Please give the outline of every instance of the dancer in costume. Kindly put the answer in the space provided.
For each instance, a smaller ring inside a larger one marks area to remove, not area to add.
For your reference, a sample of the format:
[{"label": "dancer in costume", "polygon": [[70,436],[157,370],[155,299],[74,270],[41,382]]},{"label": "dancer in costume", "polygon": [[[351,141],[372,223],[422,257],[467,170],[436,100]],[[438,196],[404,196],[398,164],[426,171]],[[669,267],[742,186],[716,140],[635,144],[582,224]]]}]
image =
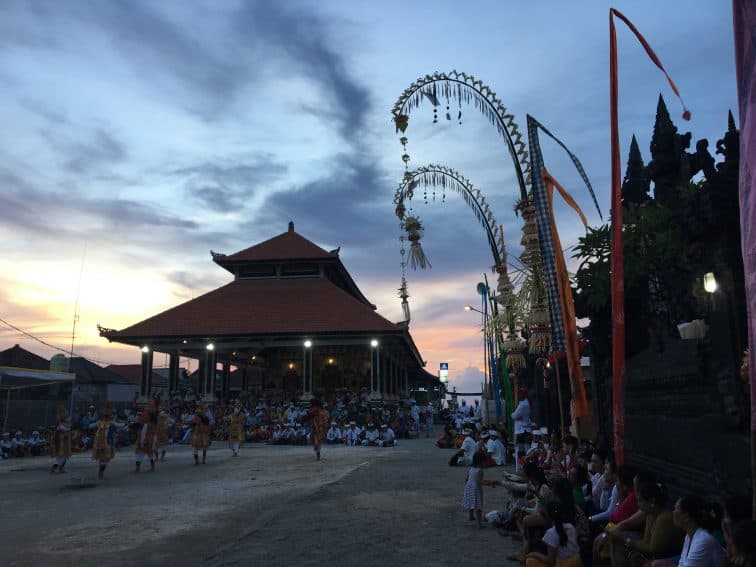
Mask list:
[{"label": "dancer in costume", "polygon": [[157,456],[158,441],[157,436],[157,410],[154,399],[147,404],[140,416],[141,427],[137,436],[135,450],[135,466],[134,473],[140,472],[141,464],[146,457],[150,460],[150,472],[155,472],[155,463]]},{"label": "dancer in costume", "polygon": [[167,405],[164,401],[160,406],[160,412],[157,421],[157,432],[158,448],[160,455],[160,460],[165,461],[166,452],[169,445],[170,431],[174,423],[174,421],[169,414]]},{"label": "dancer in costume", "polygon": [[311,423],[313,448],[315,452],[317,461],[320,461],[321,455],[321,444],[326,435],[326,431],[328,427],[328,414],[324,409],[320,400],[313,398],[310,403],[310,407],[308,413]]},{"label": "dancer in costume", "polygon": [[210,445],[210,423],[205,406],[203,403],[197,410],[195,416],[192,421],[192,431],[191,442],[193,450],[194,460],[195,465],[199,465],[199,451],[202,451],[202,464],[206,464],[206,458],[207,450]]},{"label": "dancer in costume", "polygon": [[233,452],[234,458],[239,456],[240,445],[245,439],[244,427],[245,421],[245,416],[241,409],[241,403],[237,400],[234,405],[233,413],[229,417],[229,434],[228,439],[229,445]]},{"label": "dancer in costume", "polygon": [[115,424],[113,418],[113,410],[109,402],[105,402],[101,408],[100,416],[97,422],[94,437],[92,456],[93,460],[98,461],[99,465],[98,480],[104,480],[104,473],[108,463],[112,460],[115,454]]},{"label": "dancer in costume", "polygon": [[52,455],[54,458],[54,463],[50,469],[50,473],[58,472],[63,473],[66,462],[70,458],[72,453],[71,434],[71,423],[69,419],[69,411],[62,405],[58,407],[58,412],[57,416],[58,420],[53,437]]}]

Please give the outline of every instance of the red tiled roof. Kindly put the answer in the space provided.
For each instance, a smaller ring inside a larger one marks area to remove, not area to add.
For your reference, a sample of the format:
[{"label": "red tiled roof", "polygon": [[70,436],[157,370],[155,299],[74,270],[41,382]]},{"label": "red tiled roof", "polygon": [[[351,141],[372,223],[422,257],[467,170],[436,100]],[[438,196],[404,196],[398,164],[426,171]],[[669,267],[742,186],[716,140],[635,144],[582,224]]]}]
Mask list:
[{"label": "red tiled roof", "polygon": [[403,328],[378,315],[373,309],[326,279],[316,278],[272,279],[240,279],[120,331],[104,333],[109,339],[172,336],[178,337],[187,336],[211,337],[229,335],[376,332],[403,332]]},{"label": "red tiled roof", "polygon": [[294,231],[292,222],[290,224],[289,230],[277,236],[248,248],[230,255],[216,259],[217,263],[255,261],[266,261],[288,259],[321,259],[337,257],[337,254],[328,252]]},{"label": "red tiled roof", "polygon": [[0,366],[5,366],[43,370],[50,370],[50,361],[31,352],[23,348],[17,344],[12,347],[0,352]]},{"label": "red tiled roof", "polygon": [[[139,385],[141,380],[141,366],[138,364],[112,364],[105,367],[105,369],[122,377],[131,384]],[[168,383],[167,379],[154,372],[152,374],[152,386],[166,387]]]}]

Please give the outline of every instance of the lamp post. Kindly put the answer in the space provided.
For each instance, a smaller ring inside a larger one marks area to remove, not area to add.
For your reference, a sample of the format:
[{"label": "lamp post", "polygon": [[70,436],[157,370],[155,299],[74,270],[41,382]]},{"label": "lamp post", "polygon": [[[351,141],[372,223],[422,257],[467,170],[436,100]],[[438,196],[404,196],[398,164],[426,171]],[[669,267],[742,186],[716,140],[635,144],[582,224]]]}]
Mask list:
[{"label": "lamp post", "polygon": [[370,343],[371,361],[371,392],[370,397],[373,402],[379,401],[381,397],[380,386],[380,347],[378,339],[371,339]]}]

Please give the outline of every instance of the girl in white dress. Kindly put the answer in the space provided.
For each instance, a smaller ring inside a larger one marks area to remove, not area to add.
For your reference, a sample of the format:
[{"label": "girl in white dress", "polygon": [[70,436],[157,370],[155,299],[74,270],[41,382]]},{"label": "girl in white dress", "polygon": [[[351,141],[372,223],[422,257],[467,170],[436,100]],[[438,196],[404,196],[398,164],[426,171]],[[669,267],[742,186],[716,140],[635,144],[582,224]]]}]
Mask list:
[{"label": "girl in white dress", "polygon": [[470,520],[477,519],[478,527],[484,528],[482,511],[483,499],[482,488],[483,484],[492,484],[483,480],[483,469],[481,468],[485,461],[485,455],[477,451],[473,456],[472,466],[469,468],[462,501],[462,507],[468,510]]}]

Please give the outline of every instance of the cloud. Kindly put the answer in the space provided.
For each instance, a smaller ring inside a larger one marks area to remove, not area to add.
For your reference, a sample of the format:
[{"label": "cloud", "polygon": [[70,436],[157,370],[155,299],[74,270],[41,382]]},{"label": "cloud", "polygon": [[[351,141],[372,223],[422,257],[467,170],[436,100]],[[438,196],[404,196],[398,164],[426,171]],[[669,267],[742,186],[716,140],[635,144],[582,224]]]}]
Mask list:
[{"label": "cloud", "polygon": [[323,108],[302,104],[300,109],[313,114],[320,114],[327,122],[335,122],[340,133],[348,141],[359,143],[367,114],[370,110],[369,90],[354,79],[348,69],[348,64],[341,51],[336,49],[329,36],[333,26],[323,16],[302,10],[300,5],[296,12],[290,9],[290,5],[281,2],[261,1],[257,2],[245,2],[234,17],[237,33],[246,37],[254,30],[258,40],[265,45],[273,57],[284,58],[291,71],[305,75],[323,88],[327,96]]},{"label": "cloud", "polygon": [[260,188],[266,188],[288,173],[288,166],[279,162],[271,154],[260,154],[252,157],[247,163],[220,163],[206,162],[199,165],[172,171],[172,175],[184,178],[184,189],[188,196],[198,200],[205,206],[215,211],[224,212],[245,207]]},{"label": "cloud", "polygon": [[69,156],[65,166],[72,174],[84,174],[103,165],[110,165],[123,161],[126,157],[125,147],[104,130],[99,129],[94,132],[93,139],[86,143],[73,144],[65,149]]}]

